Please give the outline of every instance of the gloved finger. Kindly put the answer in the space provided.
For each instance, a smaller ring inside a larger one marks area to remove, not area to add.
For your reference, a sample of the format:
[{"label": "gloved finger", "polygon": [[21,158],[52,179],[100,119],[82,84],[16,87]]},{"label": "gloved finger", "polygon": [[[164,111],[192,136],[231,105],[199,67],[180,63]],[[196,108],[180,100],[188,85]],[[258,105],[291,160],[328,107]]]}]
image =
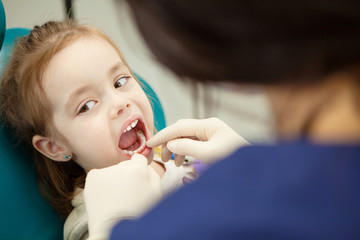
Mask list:
[{"label": "gloved finger", "polygon": [[185,156],[184,155],[180,155],[176,154],[175,157],[174,161],[175,159],[175,165],[179,167],[180,166],[181,166],[185,158]]},{"label": "gloved finger", "polygon": [[119,173],[120,175],[120,172],[126,172],[123,174],[127,174],[128,171],[132,171],[134,169],[139,169],[135,171],[137,171],[141,170],[143,172],[147,171],[148,159],[144,156],[140,154],[134,153],[136,154],[133,154],[130,160],[124,161],[123,161],[119,163],[113,167],[113,171],[115,171]]},{"label": "gloved finger", "polygon": [[182,138],[180,139],[176,139],[172,140],[167,143],[167,148],[172,152],[179,155],[184,155],[182,156],[188,155],[198,159],[202,161],[206,161],[209,157],[209,155],[214,149],[213,145],[209,142],[204,142],[190,139],[186,138]]},{"label": "gloved finger", "polygon": [[123,161],[125,162],[129,162],[129,164],[135,164],[135,163],[143,165],[147,165],[148,161],[146,157],[140,154],[136,153],[134,154],[133,154],[130,161]]},{"label": "gloved finger", "polygon": [[172,152],[170,151],[169,150],[166,146],[166,144],[163,144],[162,147],[162,161],[165,162],[169,161],[170,160],[172,156]]},{"label": "gloved finger", "polygon": [[208,138],[206,133],[206,129],[209,124],[205,124],[208,119],[204,120],[192,119],[184,119],[178,121],[162,130],[156,134],[150,139],[146,142],[148,147],[153,147],[158,146],[167,142],[173,139],[185,137],[194,137],[201,140],[207,140]]}]

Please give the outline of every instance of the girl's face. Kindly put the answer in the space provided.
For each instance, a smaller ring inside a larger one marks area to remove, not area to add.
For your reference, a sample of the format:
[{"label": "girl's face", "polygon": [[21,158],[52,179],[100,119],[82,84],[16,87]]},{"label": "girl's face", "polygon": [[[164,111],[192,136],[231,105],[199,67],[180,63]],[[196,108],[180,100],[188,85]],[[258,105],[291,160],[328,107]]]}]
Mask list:
[{"label": "girl's face", "polygon": [[43,84],[45,92],[50,102],[53,112],[53,119],[55,128],[62,136],[62,145],[73,155],[73,159],[87,172],[94,168],[103,168],[129,159],[133,153],[141,153],[151,161],[153,153],[144,143],[153,135],[153,113],[149,101],[141,87],[131,74],[128,68],[122,61],[115,49],[106,40],[95,38],[83,38],[76,41],[55,55],[44,72]]}]

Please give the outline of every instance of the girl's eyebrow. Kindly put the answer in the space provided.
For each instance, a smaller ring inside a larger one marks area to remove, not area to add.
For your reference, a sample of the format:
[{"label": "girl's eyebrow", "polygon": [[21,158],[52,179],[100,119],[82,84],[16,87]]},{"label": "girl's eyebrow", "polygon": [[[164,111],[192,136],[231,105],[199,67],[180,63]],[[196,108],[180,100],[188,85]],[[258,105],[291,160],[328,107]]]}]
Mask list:
[{"label": "girl's eyebrow", "polygon": [[86,85],[84,86],[83,86],[77,89],[70,94],[68,99],[65,105],[65,108],[68,109],[74,104],[77,97],[78,96],[83,93],[89,90],[90,86]]},{"label": "girl's eyebrow", "polygon": [[[75,100],[76,100],[76,97],[85,92],[89,90],[90,86],[88,84],[77,89],[70,94],[68,99],[65,104],[65,108],[68,109],[73,105]],[[109,69],[108,74],[109,78],[111,78],[117,71],[122,70],[122,69],[127,70],[127,66],[123,63],[122,62],[118,62],[115,64]]]},{"label": "girl's eyebrow", "polygon": [[127,70],[127,66],[123,63],[122,62],[118,62],[115,64],[109,69],[108,74],[109,77],[114,76],[112,75],[118,71],[118,70],[122,69]]}]

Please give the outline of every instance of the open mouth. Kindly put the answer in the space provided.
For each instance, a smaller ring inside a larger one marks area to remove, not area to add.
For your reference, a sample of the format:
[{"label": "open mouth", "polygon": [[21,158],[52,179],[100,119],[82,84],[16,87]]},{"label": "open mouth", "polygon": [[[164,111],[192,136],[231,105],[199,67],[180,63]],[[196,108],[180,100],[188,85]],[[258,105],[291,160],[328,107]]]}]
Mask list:
[{"label": "open mouth", "polygon": [[126,128],[121,135],[119,141],[118,146],[123,152],[124,153],[131,156],[136,153],[140,153],[141,155],[142,151],[146,148],[146,135],[145,126],[144,124],[141,120],[137,119],[133,121],[132,121]]}]

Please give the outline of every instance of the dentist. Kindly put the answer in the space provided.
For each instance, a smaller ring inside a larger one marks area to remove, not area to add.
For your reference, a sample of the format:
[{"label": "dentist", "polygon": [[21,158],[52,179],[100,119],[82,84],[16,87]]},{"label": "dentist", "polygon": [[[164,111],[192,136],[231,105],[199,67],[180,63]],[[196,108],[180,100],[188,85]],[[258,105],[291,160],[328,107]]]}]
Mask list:
[{"label": "dentist", "polygon": [[[84,190],[106,196],[119,205],[132,199],[141,207],[144,202],[151,203],[136,213],[139,219],[119,221],[112,229],[111,239],[302,239],[360,239],[360,61],[360,2],[347,0],[258,1],[174,0],[128,0],[130,6],[142,35],[157,59],[180,77],[212,84],[231,86],[240,91],[243,86],[258,85],[263,87],[270,102],[276,119],[278,142],[272,145],[250,145],[219,119],[181,120],[159,132],[146,144],[150,147],[164,145],[166,155],[172,152],[178,155],[176,162],[181,165],[181,155],[191,155],[212,166],[197,180],[155,205],[156,194],[149,191],[142,195],[142,201],[137,198],[138,191],[128,190],[128,199],[116,199],[115,191],[107,191],[101,187]],[[142,156],[135,155],[134,160]]]}]

